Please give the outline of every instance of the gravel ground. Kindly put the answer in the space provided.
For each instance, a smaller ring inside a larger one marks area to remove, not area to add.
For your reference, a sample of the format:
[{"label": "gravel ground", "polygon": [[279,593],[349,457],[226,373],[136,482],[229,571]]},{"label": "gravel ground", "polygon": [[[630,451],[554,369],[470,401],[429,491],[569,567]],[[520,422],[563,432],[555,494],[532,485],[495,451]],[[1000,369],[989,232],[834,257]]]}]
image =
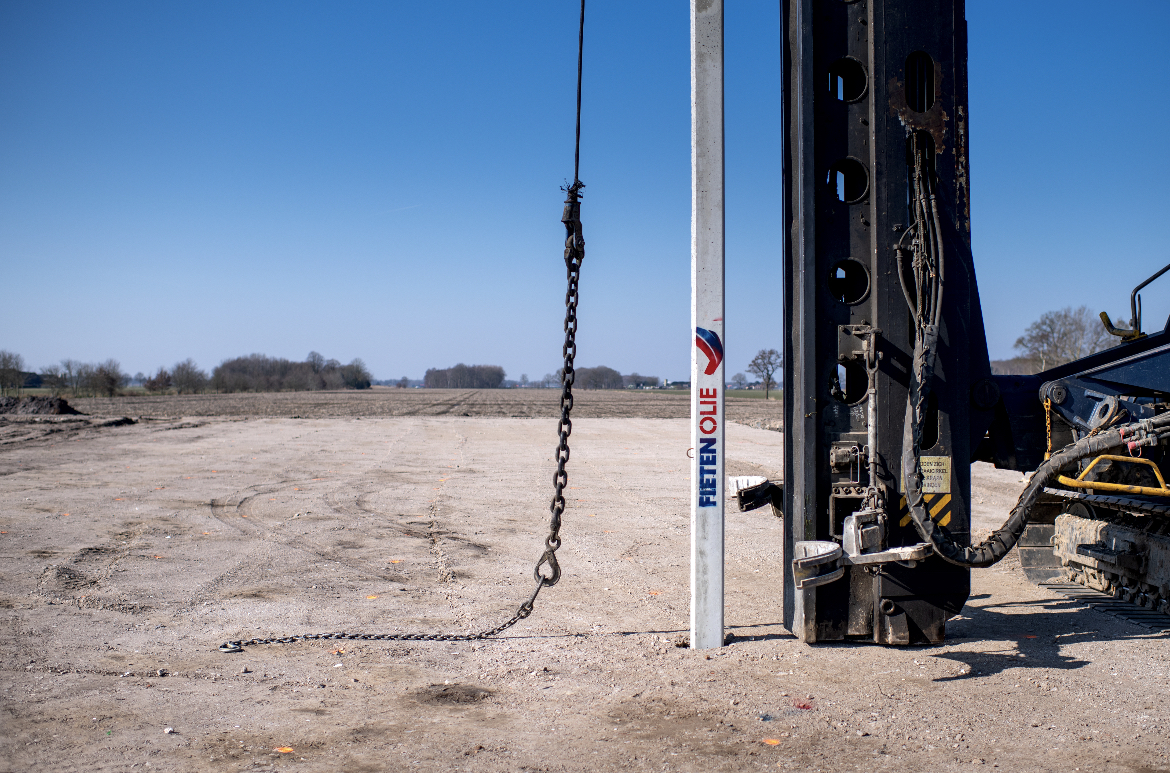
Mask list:
[{"label": "gravel ground", "polygon": [[[720,651],[695,652],[673,646],[688,625],[687,422],[648,418],[576,418],[560,585],[542,592],[535,613],[495,640],[479,642],[308,642],[220,654],[215,647],[228,638],[333,630],[471,632],[505,620],[531,589],[531,569],[544,535],[555,433],[549,420],[425,415],[397,418],[233,419],[187,416],[111,426],[107,417],[48,417],[0,426],[0,770],[91,771],[432,770],[445,771],[778,770],[1169,770],[1166,636],[1090,610],[1028,583],[1013,560],[973,574],[973,597],[940,646],[897,649],[862,644],[802,645],[780,625],[779,522],[764,511],[727,514],[727,621],[735,640]],[[733,424],[728,429],[729,473],[780,476],[781,434]],[[1020,475],[975,466],[976,527],[996,526],[1020,490]]]}]

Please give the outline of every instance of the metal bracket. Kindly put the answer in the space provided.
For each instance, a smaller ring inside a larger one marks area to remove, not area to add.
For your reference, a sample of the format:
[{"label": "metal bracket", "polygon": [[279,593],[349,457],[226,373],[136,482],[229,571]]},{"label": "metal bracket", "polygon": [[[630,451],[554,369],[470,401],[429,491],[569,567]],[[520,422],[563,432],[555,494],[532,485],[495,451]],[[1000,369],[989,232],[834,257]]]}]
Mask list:
[{"label": "metal bracket", "polygon": [[888,549],[880,552],[856,555],[843,555],[842,560],[844,564],[865,566],[886,563],[916,561],[924,560],[932,554],[933,550],[931,543],[925,542],[913,545]]},{"label": "metal bracket", "polygon": [[742,512],[751,511],[770,504],[773,484],[764,476],[729,476],[727,490],[729,494],[735,498],[738,508]]},{"label": "metal bracket", "polygon": [[1130,550],[1121,550],[1110,548],[1103,544],[1097,544],[1078,544],[1076,548],[1076,554],[1090,558],[1097,561],[1111,564],[1142,573],[1145,565],[1145,554]]},{"label": "metal bracket", "polygon": [[[794,543],[794,558],[792,566],[796,590],[802,590],[830,583],[840,579],[844,576],[844,567],[838,566],[843,556],[842,547],[835,542],[825,541],[802,541]],[[826,569],[830,570],[822,573]]]}]

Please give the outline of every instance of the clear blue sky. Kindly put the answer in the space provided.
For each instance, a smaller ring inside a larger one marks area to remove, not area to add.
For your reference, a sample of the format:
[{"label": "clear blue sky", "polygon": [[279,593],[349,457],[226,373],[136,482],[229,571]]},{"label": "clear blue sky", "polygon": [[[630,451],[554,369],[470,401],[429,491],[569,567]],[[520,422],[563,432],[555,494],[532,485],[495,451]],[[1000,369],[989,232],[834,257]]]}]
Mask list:
[{"label": "clear blue sky", "polygon": [[[92,361],[114,357],[132,374],[192,356],[203,368],[252,351],[301,360],[311,349],[344,361],[362,356],[378,378],[411,376],[459,362],[501,364],[511,378],[540,376],[559,367],[563,290],[561,184],[571,175],[577,3],[573,0],[518,2],[67,2],[7,0],[0,4],[0,256],[5,286],[0,347],[19,352],[34,369],[66,357]],[[1071,304],[1125,312],[1131,287],[1170,260],[1166,190],[1170,174],[1170,88],[1165,73],[1170,47],[1170,2],[1060,4],[974,0],[969,4],[972,186],[974,243],[992,357],[1011,357],[1013,340],[1042,312]],[[689,105],[687,2],[589,0],[582,165],[587,256],[583,271],[579,363],[685,379],[689,368]],[[780,197],[780,34],[778,3],[727,0],[727,372],[741,371],[760,347],[781,347]],[[1170,276],[1145,293],[1147,328],[1161,327],[1170,309]]]}]

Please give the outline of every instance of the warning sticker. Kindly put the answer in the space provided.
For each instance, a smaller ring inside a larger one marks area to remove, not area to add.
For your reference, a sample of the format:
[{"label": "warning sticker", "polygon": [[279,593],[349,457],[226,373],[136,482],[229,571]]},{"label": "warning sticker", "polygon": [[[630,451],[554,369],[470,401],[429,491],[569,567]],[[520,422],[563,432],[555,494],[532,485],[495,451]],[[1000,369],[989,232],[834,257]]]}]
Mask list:
[{"label": "warning sticker", "polygon": [[[923,494],[949,494],[951,490],[951,458],[947,456],[921,456],[920,461],[923,474]],[[903,476],[901,483],[900,492],[905,493],[905,480]]]}]

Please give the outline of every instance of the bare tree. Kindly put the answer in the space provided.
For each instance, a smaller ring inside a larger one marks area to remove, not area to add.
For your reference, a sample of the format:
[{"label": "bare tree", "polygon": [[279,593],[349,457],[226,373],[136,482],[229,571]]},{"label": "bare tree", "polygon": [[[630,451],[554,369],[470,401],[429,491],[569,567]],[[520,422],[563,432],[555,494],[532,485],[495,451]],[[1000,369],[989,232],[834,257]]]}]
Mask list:
[{"label": "bare tree", "polygon": [[1075,308],[1070,307],[1045,313],[1025,330],[1025,334],[1015,341],[1014,347],[1035,363],[1038,370],[1042,371],[1089,355],[1114,345],[1119,340],[1109,334],[1098,317],[1086,305]]},{"label": "bare tree", "polygon": [[94,374],[95,366],[89,363],[78,362],[75,376],[76,386],[74,389],[74,395],[82,395],[91,396],[96,394],[96,383]]},{"label": "bare tree", "polygon": [[65,383],[65,387],[69,389],[74,396],[78,395],[82,385],[82,373],[83,363],[72,359],[62,359],[61,366],[62,377]]},{"label": "bare tree", "polygon": [[174,386],[179,394],[193,394],[203,392],[207,387],[209,380],[207,373],[199,368],[193,359],[189,358],[174,365],[171,374]]},{"label": "bare tree", "polygon": [[748,365],[747,370],[760,378],[765,388],[765,400],[769,397],[770,390],[777,385],[772,375],[783,365],[783,357],[776,349],[761,349]]},{"label": "bare tree", "polygon": [[405,375],[394,385],[398,388],[402,388],[404,389],[409,387],[409,380]]},{"label": "bare tree", "polygon": [[42,385],[49,389],[50,393],[55,396],[60,395],[68,385],[61,367],[57,365],[50,365],[41,368],[40,373],[42,380]]},{"label": "bare tree", "polygon": [[742,389],[746,387],[747,379],[743,373],[736,373],[731,379],[731,385],[737,389]]},{"label": "bare tree", "polygon": [[118,360],[109,359],[92,367],[92,387],[94,392],[109,397],[115,396],[118,392],[128,381],[128,376],[122,372]]},{"label": "bare tree", "polygon": [[169,390],[173,383],[172,375],[164,368],[160,367],[155,375],[146,379],[143,383],[144,388],[149,392],[156,392],[161,393]]},{"label": "bare tree", "polygon": [[661,380],[655,376],[646,376],[634,372],[630,374],[622,376],[624,385],[628,388],[635,388],[640,389],[648,387],[657,387]]},{"label": "bare tree", "polygon": [[24,363],[21,355],[4,350],[0,350],[0,395],[16,392],[23,386],[24,380],[23,368]]},{"label": "bare tree", "polygon": [[371,374],[363,361],[359,358],[355,358],[352,362],[344,366],[339,369],[345,387],[355,389],[369,389],[371,385]]}]

